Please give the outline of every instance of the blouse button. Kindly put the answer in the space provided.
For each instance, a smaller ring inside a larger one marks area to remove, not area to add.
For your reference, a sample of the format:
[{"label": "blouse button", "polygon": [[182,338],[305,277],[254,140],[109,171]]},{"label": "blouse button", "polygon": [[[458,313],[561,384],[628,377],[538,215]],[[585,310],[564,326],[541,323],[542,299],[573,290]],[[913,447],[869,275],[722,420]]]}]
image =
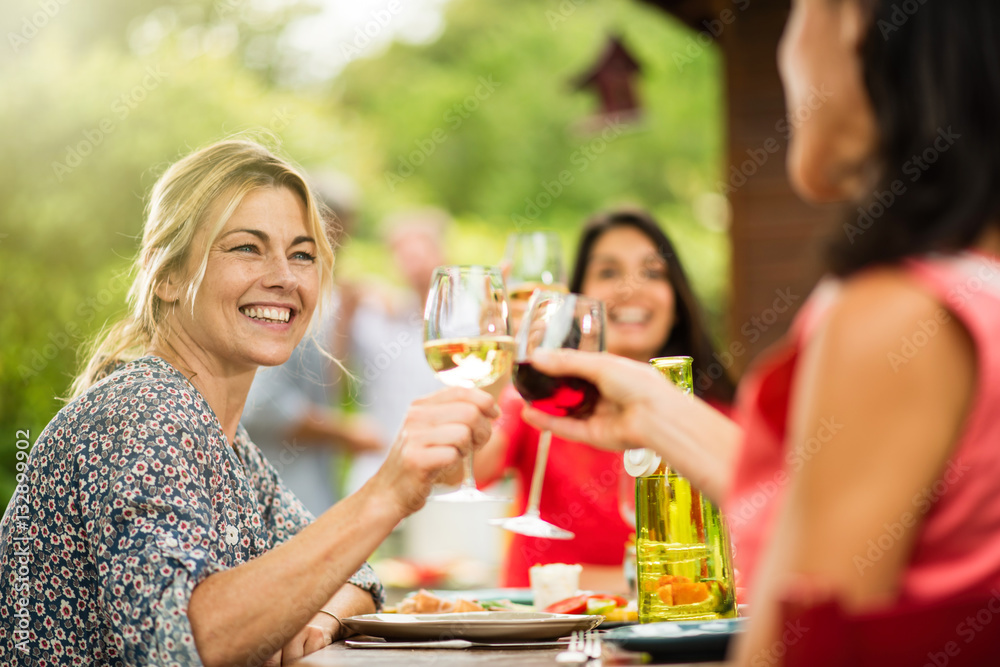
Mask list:
[{"label": "blouse button", "polygon": [[169,547],[173,548],[178,546],[178,541],[172,536],[168,536],[165,540],[165,544]]},{"label": "blouse button", "polygon": [[228,525],[225,530],[225,542],[230,545],[234,545],[238,543],[239,539],[239,532],[236,527],[232,525]]}]

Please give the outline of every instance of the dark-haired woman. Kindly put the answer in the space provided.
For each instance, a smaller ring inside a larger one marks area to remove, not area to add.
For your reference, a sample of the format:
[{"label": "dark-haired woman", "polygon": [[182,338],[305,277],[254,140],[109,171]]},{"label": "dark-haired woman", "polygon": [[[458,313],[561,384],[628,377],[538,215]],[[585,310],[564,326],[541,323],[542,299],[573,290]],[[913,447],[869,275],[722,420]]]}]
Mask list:
[{"label": "dark-haired woman", "polygon": [[[770,352],[742,382],[737,426],[700,403],[691,406],[649,369],[613,357],[564,353],[535,356],[534,365],[547,373],[577,375],[596,381],[605,398],[587,421],[553,419],[528,408],[524,418],[563,437],[611,447],[653,447],[727,507],[741,562],[754,590],[751,628],[739,654],[739,664],[772,664],[792,648],[779,619],[790,610],[781,600],[835,597],[854,623],[875,623],[874,613],[941,613],[940,622],[913,629],[904,643],[885,648],[886,664],[921,664],[939,653],[948,664],[986,664],[982,646],[998,650],[998,637],[974,611],[949,618],[947,611],[978,597],[992,619],[1000,577],[1000,257],[1000,5],[990,0],[924,2],[901,24],[897,4],[886,0],[795,0],[778,56],[790,110],[798,107],[816,86],[829,91],[828,101],[796,133],[789,149],[789,174],[800,195],[814,201],[846,200],[852,213],[832,244],[831,278],[820,283],[782,346]],[[811,641],[808,633],[794,636],[799,645]],[[894,193],[892,206],[879,203]],[[827,645],[845,651],[844,642]]]},{"label": "dark-haired woman", "polygon": [[[685,355],[693,358],[696,394],[725,412],[734,399],[735,386],[725,369],[717,368],[712,341],[704,324],[701,310],[671,241],[650,214],[639,209],[621,209],[595,216],[584,228],[578,246],[569,287],[571,292],[582,293],[604,301],[608,309],[607,348],[614,354],[643,362],[656,357]],[[661,287],[661,307],[648,307],[641,297],[643,289],[651,285]]]},{"label": "dark-haired woman", "polygon": [[[606,341],[608,352],[645,363],[652,357],[683,354],[695,357],[696,374],[706,380],[713,350],[697,304],[673,246],[651,216],[642,211],[620,210],[597,216],[583,230],[569,289],[603,301],[607,309]],[[504,586],[528,586],[531,565],[561,562],[583,564],[581,585],[586,588],[622,587],[623,582],[621,566],[631,530],[618,512],[618,484],[622,469],[621,455],[553,437],[540,507],[543,518],[576,534],[572,540],[556,541],[513,535],[501,580]],[[517,392],[508,388],[499,399],[504,416],[489,444],[476,457],[477,480],[485,484],[497,478],[505,470],[515,470],[519,483],[519,513],[525,509],[539,441],[540,432],[520,419],[522,404]],[[698,395],[725,410],[733,398],[733,383],[724,375],[719,380],[699,383]]]}]

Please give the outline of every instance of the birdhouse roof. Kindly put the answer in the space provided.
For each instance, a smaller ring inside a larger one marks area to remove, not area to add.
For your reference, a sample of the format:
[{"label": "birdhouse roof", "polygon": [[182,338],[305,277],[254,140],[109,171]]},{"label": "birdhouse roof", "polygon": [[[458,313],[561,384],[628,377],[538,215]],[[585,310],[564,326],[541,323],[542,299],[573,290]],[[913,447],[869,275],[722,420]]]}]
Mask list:
[{"label": "birdhouse roof", "polygon": [[611,37],[597,61],[587,70],[574,79],[574,85],[578,88],[585,88],[591,83],[603,72],[610,69],[617,69],[629,72],[637,72],[641,70],[640,65],[628,51],[620,37]]}]

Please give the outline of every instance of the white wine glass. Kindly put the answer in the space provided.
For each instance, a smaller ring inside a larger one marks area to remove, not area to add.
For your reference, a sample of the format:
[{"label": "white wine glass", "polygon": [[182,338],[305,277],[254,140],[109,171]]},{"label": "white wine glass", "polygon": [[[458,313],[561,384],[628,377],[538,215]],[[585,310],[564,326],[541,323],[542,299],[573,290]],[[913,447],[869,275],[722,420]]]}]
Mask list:
[{"label": "white wine glass", "polygon": [[536,289],[559,291],[568,291],[565,286],[566,280],[559,237],[552,231],[515,232],[508,236],[505,249],[504,264],[508,269],[506,284],[510,302],[522,301],[526,303]]},{"label": "white wine glass", "polygon": [[[534,293],[517,335],[513,383],[524,399],[538,409],[553,415],[585,417],[592,412],[600,395],[593,384],[580,378],[546,376],[532,367],[530,357],[535,348],[552,349],[568,348],[595,352],[604,351],[605,310],[602,302],[581,295],[558,292],[539,291]],[[513,532],[534,537],[554,539],[572,539],[575,534],[542,519],[540,515],[540,501],[551,438],[551,432],[543,431],[540,436],[527,507],[522,515],[490,522]]]},{"label": "white wine glass", "polygon": [[[514,343],[508,329],[508,308],[501,272],[496,266],[438,266],[434,272],[424,314],[424,350],[428,364],[445,385],[471,388],[488,386],[508,372],[512,363]],[[431,496],[432,500],[448,502],[507,501],[478,491],[473,472],[473,458],[471,453],[465,458],[463,479],[459,490],[446,494]]]}]

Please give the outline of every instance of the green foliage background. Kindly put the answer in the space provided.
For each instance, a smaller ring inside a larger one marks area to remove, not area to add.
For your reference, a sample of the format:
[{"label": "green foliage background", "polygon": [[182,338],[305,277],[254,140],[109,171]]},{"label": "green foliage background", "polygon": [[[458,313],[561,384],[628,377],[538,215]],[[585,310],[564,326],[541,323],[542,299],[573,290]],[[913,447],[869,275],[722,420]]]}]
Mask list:
[{"label": "green foliage background", "polygon": [[[395,281],[376,232],[381,216],[409,205],[438,205],[454,213],[457,223],[449,233],[448,252],[456,262],[497,262],[514,221],[559,231],[572,250],[578,226],[593,212],[617,203],[637,203],[653,210],[673,237],[716,326],[723,317],[728,260],[725,235],[698,222],[707,216],[698,205],[712,189],[720,171],[722,134],[718,55],[709,49],[678,67],[674,54],[690,52],[694,34],[664,14],[633,1],[451,0],[441,37],[426,45],[395,44],[379,55],[364,52],[331,82],[292,86],[286,73],[296,65],[282,44],[286,26],[315,10],[305,3],[261,4],[232,0],[50,2],[57,10],[32,32],[28,24],[44,10],[38,0],[7,0],[0,8],[0,155],[0,294],[0,504],[5,506],[15,486],[15,431],[28,430],[33,441],[56,412],[78,365],[77,348],[124,308],[130,262],[136,252],[147,191],[166,165],[192,149],[234,133],[252,132],[305,166],[341,170],[356,179],[364,195],[360,224],[338,258],[342,275]],[[640,89],[645,118],[605,144],[582,127],[596,106],[592,95],[574,90],[572,80],[593,63],[611,33],[621,35],[643,67]],[[573,178],[547,206],[539,206],[564,170]]]}]

